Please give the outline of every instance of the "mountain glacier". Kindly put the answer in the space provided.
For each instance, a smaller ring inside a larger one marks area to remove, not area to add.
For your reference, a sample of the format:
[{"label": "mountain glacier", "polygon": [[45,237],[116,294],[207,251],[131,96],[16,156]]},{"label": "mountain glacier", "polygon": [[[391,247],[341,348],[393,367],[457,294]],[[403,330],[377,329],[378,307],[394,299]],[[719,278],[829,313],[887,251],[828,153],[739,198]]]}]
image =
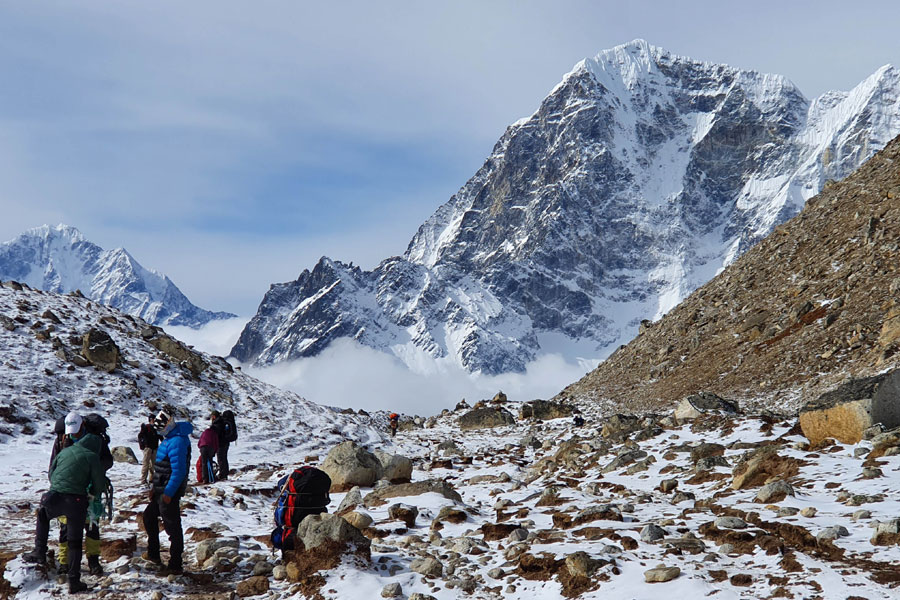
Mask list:
[{"label": "mountain glacier", "polygon": [[176,325],[199,327],[212,320],[231,318],[236,315],[224,312],[211,312],[194,306],[168,277],[155,271],[144,268],[123,248],[105,250],[86,240],[79,230],[65,225],[51,226],[44,225],[26,232],[11,241],[0,244],[0,280],[15,280],[38,289],[58,293],[80,290],[86,297],[161,326]]},{"label": "mountain glacier", "polygon": [[798,210],[829,181],[844,178],[900,132],[900,71],[885,65],[849,92],[829,92],[809,102],[787,78],[692,60],[637,40],[578,63],[548,95],[535,113],[508,128],[478,172],[419,228],[402,257],[387,258],[370,272],[324,257],[295,281],[272,285],[231,353],[237,360],[263,365],[316,354],[342,336],[394,355],[416,371],[444,362],[487,375],[522,370],[542,353],[559,353],[569,359],[601,359],[636,334],[641,319],[657,319]]}]

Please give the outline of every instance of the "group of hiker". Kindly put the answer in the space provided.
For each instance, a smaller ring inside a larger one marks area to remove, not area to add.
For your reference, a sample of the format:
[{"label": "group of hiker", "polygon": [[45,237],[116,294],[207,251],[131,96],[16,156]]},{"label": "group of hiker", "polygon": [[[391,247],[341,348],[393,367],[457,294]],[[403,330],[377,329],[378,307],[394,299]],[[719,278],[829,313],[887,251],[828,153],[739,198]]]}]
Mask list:
[{"label": "group of hiker", "polygon": [[[89,588],[81,579],[82,539],[91,575],[102,575],[99,521],[104,514],[111,519],[113,489],[105,473],[113,466],[113,457],[109,446],[108,421],[96,412],[83,416],[76,412],[71,412],[55,423],[55,434],[49,469],[50,489],[42,497],[37,513],[34,549],[22,557],[28,563],[46,565],[48,553],[49,521],[56,518],[60,524],[58,560],[60,573],[66,573],[70,593],[86,592]],[[149,486],[146,506],[142,518],[148,541],[144,559],[162,566],[159,536],[160,518],[170,541],[170,559],[161,572],[176,575],[183,571],[183,534],[179,501],[186,491],[190,470],[192,425],[188,422],[176,422],[172,414],[163,409],[140,427],[138,442],[143,452],[141,483]],[[212,411],[209,424],[199,441],[200,457],[197,463],[198,483],[204,484],[228,478],[228,447],[238,438],[233,411]]]}]

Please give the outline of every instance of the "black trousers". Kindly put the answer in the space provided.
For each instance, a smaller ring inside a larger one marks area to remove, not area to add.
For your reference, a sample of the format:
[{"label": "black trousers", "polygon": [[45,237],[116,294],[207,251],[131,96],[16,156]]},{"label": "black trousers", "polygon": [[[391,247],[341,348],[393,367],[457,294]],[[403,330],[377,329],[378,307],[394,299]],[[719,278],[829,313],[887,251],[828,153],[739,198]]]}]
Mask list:
[{"label": "black trousers", "polygon": [[199,448],[200,452],[201,471],[200,480],[203,483],[212,483],[215,479],[216,475],[213,471],[212,465],[215,454],[210,446],[203,446]]},{"label": "black trousers", "polygon": [[49,531],[49,520],[63,516],[67,518],[67,544],[69,549],[68,568],[68,581],[79,581],[81,564],[83,535],[88,507],[88,501],[86,495],[63,494],[51,491],[43,495],[37,515],[35,550],[42,555],[46,556]]},{"label": "black trousers", "polygon": [[186,481],[172,498],[170,504],[165,504],[162,499],[162,495],[157,495],[150,501],[143,514],[143,522],[148,538],[148,555],[158,557],[160,554],[159,527],[160,517],[170,542],[170,554],[169,567],[179,567],[183,566],[182,557],[184,546],[180,507],[180,500],[185,491]]},{"label": "black trousers", "polygon": [[228,457],[227,456],[230,442],[224,442],[220,441],[216,459],[218,463],[218,477],[221,481],[227,479],[229,471]]}]

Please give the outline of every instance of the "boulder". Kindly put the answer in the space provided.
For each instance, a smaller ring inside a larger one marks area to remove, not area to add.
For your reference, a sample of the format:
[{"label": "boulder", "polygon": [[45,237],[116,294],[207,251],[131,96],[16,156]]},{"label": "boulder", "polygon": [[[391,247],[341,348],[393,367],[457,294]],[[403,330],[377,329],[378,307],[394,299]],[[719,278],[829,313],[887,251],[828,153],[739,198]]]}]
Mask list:
[{"label": "boulder", "polygon": [[784,481],[781,480],[765,484],[759,491],[756,497],[756,501],[762,503],[772,503],[779,502],[789,495],[794,497],[795,493],[791,485]]},{"label": "boulder", "polygon": [[413,528],[418,515],[418,511],[417,507],[400,503],[390,505],[388,512],[389,518],[404,522],[408,528]]},{"label": "boulder", "polygon": [[376,490],[366,495],[362,503],[367,507],[377,506],[384,503],[386,499],[393,498],[419,495],[432,492],[437,493],[448,499],[458,503],[462,502],[460,495],[454,490],[450,483],[443,480],[431,479],[424,481],[390,486]]},{"label": "boulder", "polygon": [[519,419],[526,419],[549,420],[561,418],[566,418],[572,416],[572,407],[564,403],[541,400],[536,400],[522,404],[519,413]]},{"label": "boulder", "polygon": [[133,451],[130,447],[122,446],[116,446],[111,449],[112,456],[115,462],[123,462],[131,464],[140,464]]},{"label": "boulder", "polygon": [[411,479],[413,465],[411,460],[405,456],[388,454],[382,451],[376,451],[375,456],[381,466],[381,478],[386,479],[395,484],[404,483],[408,483]]},{"label": "boulder", "polygon": [[501,427],[514,424],[515,420],[512,414],[504,408],[494,407],[475,408],[461,416],[458,420],[459,427],[463,430],[468,430]]},{"label": "boulder", "polygon": [[360,530],[368,528],[373,522],[373,518],[365,512],[352,511],[342,516],[344,519],[353,526]]},{"label": "boulder", "polygon": [[615,414],[608,418],[604,424],[601,433],[601,437],[612,439],[622,439],[637,430],[641,429],[641,419],[634,415]]},{"label": "boulder", "polygon": [[340,504],[336,512],[337,514],[341,514],[346,511],[351,510],[362,503],[362,498],[360,490],[358,486],[355,486],[349,490]]},{"label": "boulder", "polygon": [[746,455],[733,469],[732,489],[737,490],[758,486],[773,478],[787,478],[796,475],[799,468],[799,461],[791,457],[783,457],[779,455],[777,446],[764,446]]},{"label": "boulder", "polygon": [[801,408],[799,420],[802,431],[812,444],[816,444],[827,438],[833,438],[847,444],[854,444],[863,439],[865,431],[875,424],[881,424],[886,430],[900,425],[900,369],[876,376],[852,380],[829,392],[824,393],[816,400],[808,403]]},{"label": "boulder", "polygon": [[238,549],[240,545],[239,540],[235,538],[220,538],[216,539],[209,539],[201,541],[197,545],[195,551],[197,563],[201,565],[214,555],[218,551],[224,548]]},{"label": "boulder", "polygon": [[705,414],[726,414],[733,415],[739,412],[738,406],[734,403],[724,399],[715,394],[708,392],[700,392],[700,393],[688,396],[681,401],[674,410],[673,415],[677,420],[689,420],[698,418]]},{"label": "boulder", "polygon": [[390,598],[401,597],[403,594],[402,590],[402,586],[398,583],[394,582],[384,586],[381,592],[381,596],[385,598]]},{"label": "boulder", "polygon": [[664,567],[659,567],[647,570],[644,574],[645,578],[645,582],[650,583],[668,582],[678,577],[681,572],[679,567]]},{"label": "boulder", "polygon": [[92,328],[82,337],[82,350],[81,355],[92,365],[99,369],[107,372],[111,372],[118,366],[120,358],[120,352],[118,347],[110,336],[105,332],[101,330]]},{"label": "boulder", "polygon": [[253,576],[238,583],[236,587],[236,592],[237,596],[242,597],[256,596],[269,592],[269,582],[268,577],[259,575],[261,576]]},{"label": "boulder", "polygon": [[209,366],[207,362],[203,360],[200,354],[192,350],[181,342],[167,335],[161,333],[147,340],[151,345],[164,354],[176,361],[179,365],[184,367],[195,376],[199,376]]},{"label": "boulder", "polygon": [[370,487],[381,477],[381,464],[373,454],[352,441],[345,441],[332,448],[319,468],[327,473],[332,480],[331,492],[339,492],[348,490],[355,486]]},{"label": "boulder", "polygon": [[429,557],[421,557],[413,560],[409,566],[412,571],[428,577],[433,577],[438,578],[442,576],[443,572],[443,565],[439,560]]},{"label": "boulder", "polygon": [[327,544],[331,546],[337,545],[342,547],[355,546],[355,552],[369,555],[371,543],[362,533],[343,518],[333,514],[324,513],[319,515],[312,515],[305,517],[297,528],[296,535],[297,547],[308,552]]}]

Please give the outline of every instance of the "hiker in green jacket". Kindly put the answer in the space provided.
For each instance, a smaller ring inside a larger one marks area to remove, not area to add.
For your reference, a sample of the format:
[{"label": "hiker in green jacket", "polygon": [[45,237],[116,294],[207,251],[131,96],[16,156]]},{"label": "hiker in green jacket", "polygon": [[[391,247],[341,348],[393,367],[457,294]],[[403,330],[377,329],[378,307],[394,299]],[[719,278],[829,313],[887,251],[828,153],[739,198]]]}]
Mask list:
[{"label": "hiker in green jacket", "polygon": [[[47,544],[50,520],[64,515],[68,521],[67,533],[69,554],[68,567],[68,581],[69,593],[87,592],[88,586],[81,581],[82,538],[89,507],[88,493],[100,494],[106,487],[106,480],[99,456],[103,441],[97,435],[85,434],[72,445],[61,450],[51,464],[50,475],[51,487],[43,496],[37,514],[35,549],[22,557],[27,562],[46,566]],[[65,419],[65,435],[77,436],[82,431],[82,417],[72,411]]]}]

